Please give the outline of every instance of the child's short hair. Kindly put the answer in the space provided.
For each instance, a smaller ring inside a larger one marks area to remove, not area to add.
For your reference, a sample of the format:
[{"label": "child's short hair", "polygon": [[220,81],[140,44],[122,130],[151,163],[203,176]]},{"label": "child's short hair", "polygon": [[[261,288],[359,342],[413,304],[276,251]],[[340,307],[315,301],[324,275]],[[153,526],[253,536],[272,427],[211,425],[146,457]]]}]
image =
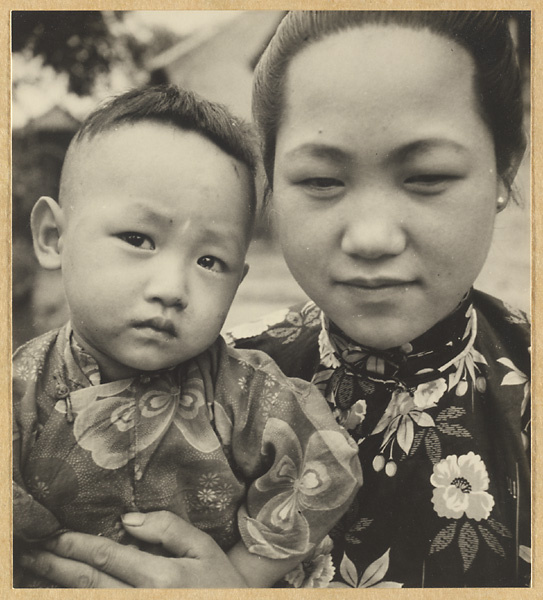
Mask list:
[{"label": "child's short hair", "polygon": [[[112,98],[100,106],[87,117],[73,139],[69,151],[81,141],[88,140],[101,133],[113,130],[120,125],[151,121],[173,125],[182,130],[196,132],[207,138],[225,152],[247,166],[254,177],[256,169],[256,162],[252,141],[253,135],[249,127],[245,122],[231,114],[227,108],[220,104],[207,100],[193,92],[181,88],[172,84],[168,84],[134,89]],[[253,217],[256,210],[256,195],[253,181],[253,188],[250,194],[250,209]]]}]

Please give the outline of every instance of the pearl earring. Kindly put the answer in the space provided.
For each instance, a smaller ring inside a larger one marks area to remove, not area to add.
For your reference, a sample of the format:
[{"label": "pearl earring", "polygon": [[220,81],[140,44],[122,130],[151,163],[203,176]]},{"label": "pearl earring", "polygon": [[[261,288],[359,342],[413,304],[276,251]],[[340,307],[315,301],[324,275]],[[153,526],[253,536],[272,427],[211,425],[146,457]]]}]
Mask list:
[{"label": "pearl earring", "polygon": [[497,212],[500,212],[506,207],[508,200],[502,196],[498,196],[496,203]]}]

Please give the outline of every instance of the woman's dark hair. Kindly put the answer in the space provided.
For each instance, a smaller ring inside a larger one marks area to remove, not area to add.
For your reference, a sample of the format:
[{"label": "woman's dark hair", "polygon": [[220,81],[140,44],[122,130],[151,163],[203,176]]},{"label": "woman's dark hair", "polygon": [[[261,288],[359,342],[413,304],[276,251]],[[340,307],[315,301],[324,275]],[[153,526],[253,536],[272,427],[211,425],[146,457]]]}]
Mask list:
[{"label": "woman's dark hair", "polygon": [[436,34],[446,36],[465,48],[473,58],[476,66],[476,92],[480,100],[481,113],[493,136],[498,173],[509,190],[526,145],[523,127],[523,108],[520,72],[508,25],[507,13],[483,11],[292,11],[285,16],[256,67],[253,94],[253,113],[262,144],[263,160],[268,182],[272,186],[276,136],[281,121],[286,73],[291,59],[309,44],[334,33],[367,25],[384,25],[391,24],[416,29],[426,29]]}]

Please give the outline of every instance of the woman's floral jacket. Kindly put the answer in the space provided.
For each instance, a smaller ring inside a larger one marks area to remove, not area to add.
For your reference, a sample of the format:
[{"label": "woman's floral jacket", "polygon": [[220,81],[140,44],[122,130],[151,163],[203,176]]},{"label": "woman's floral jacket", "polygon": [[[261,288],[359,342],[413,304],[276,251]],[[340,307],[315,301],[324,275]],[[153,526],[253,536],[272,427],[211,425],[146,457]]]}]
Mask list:
[{"label": "woman's floral jacket", "polygon": [[[323,553],[306,562],[288,579],[293,586],[323,585],[326,578],[332,587],[458,587],[519,586],[530,585],[530,330],[526,315],[479,291],[470,291],[455,312],[415,341],[383,353],[359,345],[334,326],[312,302],[276,314],[259,323],[236,328],[226,340],[241,348],[261,349],[273,357],[286,374],[314,382],[324,394],[334,415],[358,444],[364,482],[350,509],[330,534],[334,544],[330,557]],[[325,564],[327,576],[315,581],[314,570],[322,572]]]}]

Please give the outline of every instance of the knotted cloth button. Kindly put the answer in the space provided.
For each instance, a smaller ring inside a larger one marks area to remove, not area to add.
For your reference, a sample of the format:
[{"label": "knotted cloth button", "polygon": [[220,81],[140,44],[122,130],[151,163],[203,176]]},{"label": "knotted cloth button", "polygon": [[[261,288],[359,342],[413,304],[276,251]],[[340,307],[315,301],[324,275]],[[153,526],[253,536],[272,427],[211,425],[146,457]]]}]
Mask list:
[{"label": "knotted cloth button", "polygon": [[63,399],[69,397],[70,393],[68,386],[62,383],[57,383],[56,386],[56,395],[59,399]]}]

